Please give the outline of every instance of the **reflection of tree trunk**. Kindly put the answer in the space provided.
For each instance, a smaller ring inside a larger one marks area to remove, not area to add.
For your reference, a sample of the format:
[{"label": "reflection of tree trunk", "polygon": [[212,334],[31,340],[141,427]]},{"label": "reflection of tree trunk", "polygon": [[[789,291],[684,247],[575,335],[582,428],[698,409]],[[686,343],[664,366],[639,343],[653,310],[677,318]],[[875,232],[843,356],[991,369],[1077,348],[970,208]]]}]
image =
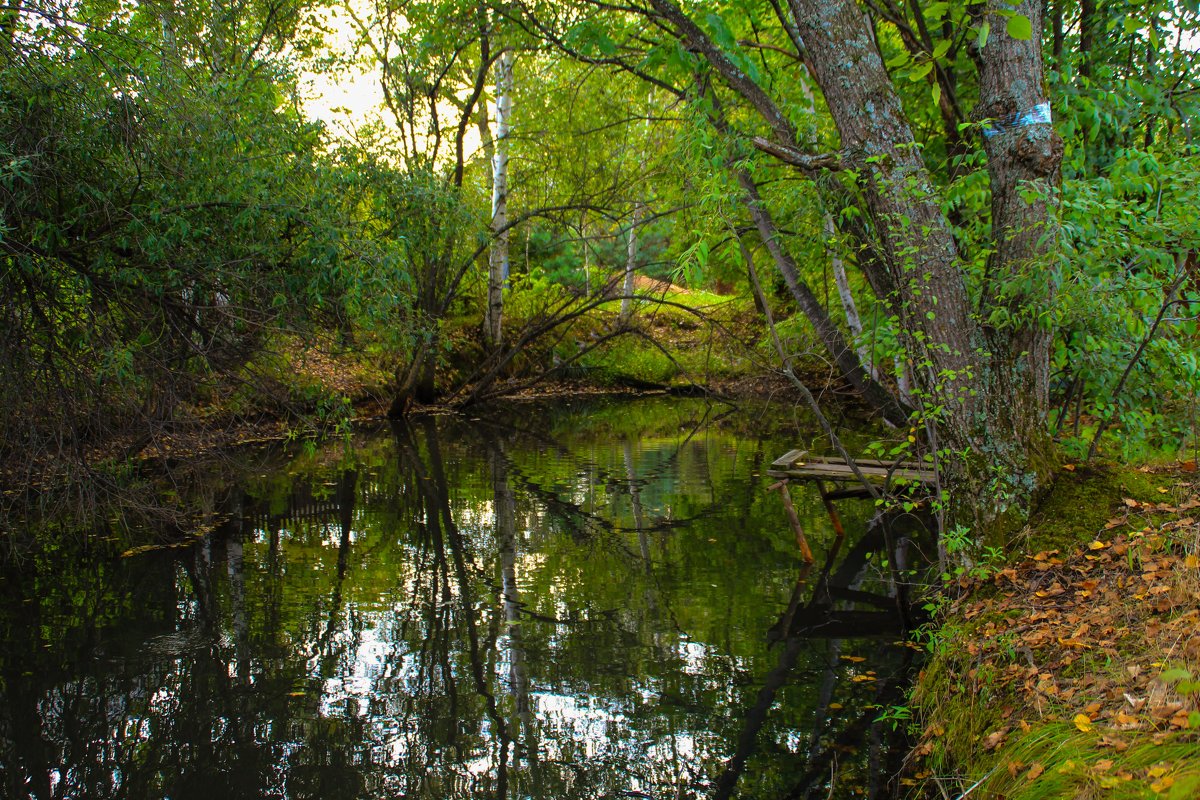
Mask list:
[{"label": "reflection of tree trunk", "polygon": [[778,692],[785,684],[795,665],[804,643],[804,638],[792,637],[787,640],[776,667],[770,672],[758,694],[756,702],[746,713],[744,725],[739,735],[735,752],[716,782],[713,800],[727,800],[731,797],[747,760],[754,752],[759,731],[765,723]]},{"label": "reflection of tree trunk", "polygon": [[326,666],[333,667],[336,663],[337,653],[328,651],[329,644],[334,641],[342,606],[342,590],[348,566],[357,484],[357,470],[343,470],[339,478],[335,496],[337,507],[340,533],[335,581],[333,588],[326,627],[313,650],[313,655],[322,655],[322,675],[327,674]]},{"label": "reflection of tree trunk", "polygon": [[230,600],[232,608],[232,627],[235,652],[236,674],[238,683],[243,686],[250,686],[250,647],[249,626],[245,598],[244,547],[245,525],[244,502],[244,491],[236,490],[237,498],[231,514],[233,525],[225,545],[227,568],[230,585]]},{"label": "reflection of tree trunk", "polygon": [[492,473],[496,539],[498,544],[501,573],[502,599],[506,626],[507,656],[509,667],[509,688],[514,700],[518,730],[523,738],[518,755],[522,752],[529,763],[535,786],[539,785],[538,774],[538,747],[531,703],[528,665],[522,641],[519,589],[516,565],[517,559],[516,504],[508,473],[508,464],[497,442],[489,453]]},{"label": "reflection of tree trunk", "polygon": [[840,662],[842,639],[830,639],[821,682],[815,706],[814,725],[810,740],[808,758],[813,759],[819,754],[821,739],[828,727],[828,708],[833,696],[834,690],[837,684],[837,668]]},{"label": "reflection of tree trunk", "polygon": [[633,465],[632,447],[629,438],[622,441],[623,453],[623,459],[630,496],[635,528],[638,535],[639,547],[646,572],[649,573],[651,569],[651,558],[648,539],[640,495],[640,489]]},{"label": "reflection of tree trunk", "polygon": [[471,669],[477,693],[484,701],[486,712],[495,727],[499,748],[495,797],[499,800],[507,796],[508,753],[511,741],[507,723],[499,712],[495,697],[486,678],[477,625],[473,586],[466,569],[463,541],[454,521],[449,501],[448,485],[444,470],[436,427],[431,420],[426,419],[420,424],[424,431],[430,465],[428,480],[418,480],[429,504],[427,521],[431,528],[440,528],[447,540],[457,583],[461,617],[467,629]]}]

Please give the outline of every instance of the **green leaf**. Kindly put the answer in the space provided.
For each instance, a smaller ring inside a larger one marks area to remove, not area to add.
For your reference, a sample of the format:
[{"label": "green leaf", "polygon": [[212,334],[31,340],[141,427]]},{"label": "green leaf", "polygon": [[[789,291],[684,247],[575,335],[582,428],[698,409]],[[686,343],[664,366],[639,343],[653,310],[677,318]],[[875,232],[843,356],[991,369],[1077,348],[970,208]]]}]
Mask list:
[{"label": "green leaf", "polygon": [[935,20],[940,20],[945,16],[950,7],[949,2],[935,2],[925,9],[925,13],[928,19]]},{"label": "green leaf", "polygon": [[1007,27],[1007,32],[1010,37],[1020,40],[1030,40],[1032,37],[1032,25],[1029,18],[1020,14],[1016,14],[1008,20]]},{"label": "green leaf", "polygon": [[979,27],[977,43],[979,49],[983,49],[986,45],[990,31],[990,22],[986,20]]},{"label": "green leaf", "polygon": [[927,76],[931,71],[933,67],[933,62],[927,61],[918,65],[909,73],[908,78],[911,82],[916,82]]},{"label": "green leaf", "polygon": [[940,84],[935,81],[932,85],[931,90],[934,103],[936,105],[940,104],[941,96],[941,89]]},{"label": "green leaf", "polygon": [[1164,672],[1158,677],[1165,683],[1174,683],[1183,680],[1191,680],[1192,674],[1189,670],[1182,668],[1174,668]]}]

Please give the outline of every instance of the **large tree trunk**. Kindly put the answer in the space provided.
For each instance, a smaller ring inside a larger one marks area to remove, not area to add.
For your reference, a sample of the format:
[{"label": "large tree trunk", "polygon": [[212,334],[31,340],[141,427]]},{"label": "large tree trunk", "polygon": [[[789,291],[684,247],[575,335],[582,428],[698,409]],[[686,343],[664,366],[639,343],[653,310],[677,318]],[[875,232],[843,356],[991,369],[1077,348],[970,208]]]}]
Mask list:
[{"label": "large tree trunk", "polygon": [[[953,455],[946,465],[960,520],[974,524],[980,536],[989,534],[1009,511],[1024,513],[1045,471],[1040,456],[1044,453],[1045,371],[1041,336],[1036,332],[1037,304],[1042,300],[1017,291],[1014,276],[1026,273],[1031,259],[1046,251],[1050,210],[1044,201],[1025,205],[1017,189],[1021,180],[1043,180],[1057,175],[1057,151],[1049,125],[1004,129],[987,144],[995,198],[993,210],[997,252],[989,268],[998,287],[991,298],[1026,321],[985,328],[973,313],[960,258],[936,190],[862,12],[854,1],[791,0],[790,4],[814,72],[841,135],[843,149],[861,154],[864,189],[883,264],[897,293],[896,307],[909,352],[914,355],[924,408],[935,416],[940,443]],[[1040,42],[1021,42],[995,30],[980,57],[985,112],[1009,102],[1022,111],[1041,90]],[[1031,19],[1035,33],[1041,33],[1041,5],[1028,0],[1017,10]],[[1000,97],[1004,80],[1018,86],[1007,86],[1007,99]],[[990,5],[1011,9],[1001,0],[991,0]]]},{"label": "large tree trunk", "polygon": [[488,296],[485,317],[486,340],[491,347],[500,347],[502,340],[503,289],[509,274],[509,234],[507,226],[509,136],[511,120],[514,57],[511,50],[505,50],[497,60],[496,132],[493,155],[492,206],[492,220],[493,240],[489,256]]},{"label": "large tree trunk", "polygon": [[990,358],[991,391],[984,393],[985,413],[991,427],[1012,430],[1025,453],[1012,453],[1011,460],[1029,476],[1043,472],[1051,451],[1047,427],[1051,334],[1042,317],[1053,305],[1058,269],[1052,257],[1058,234],[1057,203],[1063,143],[1051,125],[1048,99],[1044,92],[1041,38],[1044,4],[1041,0],[1026,0],[1014,9],[1006,0],[989,0],[989,9],[1017,11],[1031,20],[1033,37],[1019,41],[998,30],[977,55],[980,74],[980,100],[973,115],[978,119],[997,119],[984,138],[992,193],[992,224],[995,250],[988,259],[986,281],[980,303]]}]

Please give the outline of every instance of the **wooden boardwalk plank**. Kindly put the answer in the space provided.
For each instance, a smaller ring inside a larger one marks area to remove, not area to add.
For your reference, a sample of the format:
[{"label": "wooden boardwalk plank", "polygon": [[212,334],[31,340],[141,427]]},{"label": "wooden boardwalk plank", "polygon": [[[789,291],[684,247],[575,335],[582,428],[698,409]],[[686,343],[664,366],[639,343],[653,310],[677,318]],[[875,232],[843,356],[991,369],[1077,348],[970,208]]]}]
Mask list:
[{"label": "wooden boardwalk plank", "polygon": [[[838,482],[845,482],[857,480],[854,470],[850,465],[842,461],[825,457],[807,457],[804,450],[793,450],[774,461],[767,473],[769,477],[802,480],[828,480]],[[898,465],[873,459],[863,459],[855,462],[865,479],[882,482],[890,475],[894,479],[912,480],[924,483],[934,483],[936,476],[934,470],[916,462],[902,462]]]}]

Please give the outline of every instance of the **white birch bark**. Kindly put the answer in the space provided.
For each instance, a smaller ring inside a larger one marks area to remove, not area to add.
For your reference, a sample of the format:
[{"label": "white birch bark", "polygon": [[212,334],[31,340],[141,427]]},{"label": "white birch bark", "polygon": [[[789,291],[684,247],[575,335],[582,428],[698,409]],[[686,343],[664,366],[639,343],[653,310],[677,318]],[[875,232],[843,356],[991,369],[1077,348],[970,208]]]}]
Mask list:
[{"label": "white birch bark", "polygon": [[485,334],[489,346],[498,347],[502,341],[503,290],[509,274],[509,233],[507,227],[509,136],[511,124],[514,56],[512,50],[507,50],[497,59],[496,100],[496,131],[493,160],[492,222],[493,239],[489,254],[488,298],[485,313]]}]

